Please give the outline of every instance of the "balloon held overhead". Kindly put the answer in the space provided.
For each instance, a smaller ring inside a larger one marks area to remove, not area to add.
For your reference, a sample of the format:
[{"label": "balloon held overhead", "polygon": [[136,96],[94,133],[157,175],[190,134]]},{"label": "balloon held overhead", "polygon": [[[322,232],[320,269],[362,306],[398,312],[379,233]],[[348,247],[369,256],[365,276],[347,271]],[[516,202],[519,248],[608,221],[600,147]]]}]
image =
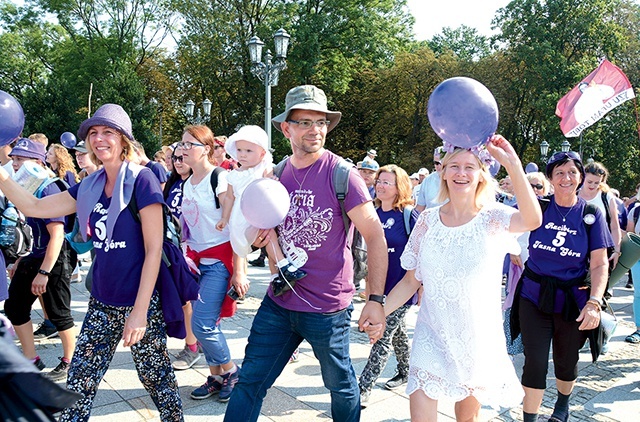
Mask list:
[{"label": "balloon held overhead", "polygon": [[476,80],[466,77],[454,77],[441,82],[434,90],[428,101],[427,112],[430,124],[437,135],[444,141],[456,147],[469,149],[484,145],[495,132],[498,125],[498,107],[495,99],[489,89]]}]

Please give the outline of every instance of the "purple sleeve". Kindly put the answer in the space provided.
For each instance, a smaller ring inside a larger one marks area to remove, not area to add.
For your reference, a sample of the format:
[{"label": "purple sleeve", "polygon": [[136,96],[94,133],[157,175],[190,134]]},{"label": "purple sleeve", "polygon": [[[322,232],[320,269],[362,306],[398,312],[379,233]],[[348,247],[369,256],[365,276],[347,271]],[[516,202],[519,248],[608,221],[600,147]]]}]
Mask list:
[{"label": "purple sleeve", "polygon": [[73,199],[77,200],[78,191],[81,183],[82,183],[82,181],[72,186],[68,189],[68,193],[72,196]]},{"label": "purple sleeve", "polygon": [[591,227],[589,235],[589,246],[588,248],[589,252],[599,249],[613,247],[614,243],[604,216],[600,209],[596,207],[596,212],[595,214],[596,220]]},{"label": "purple sleeve", "polygon": [[355,168],[350,170],[349,179],[349,184],[347,194],[344,201],[345,211],[348,212],[358,205],[368,202],[372,200],[364,181]]},{"label": "purple sleeve", "polygon": [[146,167],[150,169],[157,178],[161,184],[166,183],[167,179],[167,173],[163,166],[159,164],[152,161],[151,161],[147,163]]},{"label": "purple sleeve", "polygon": [[139,210],[149,205],[156,203],[165,203],[159,181],[152,172],[143,169],[136,178],[135,187],[136,203]]}]

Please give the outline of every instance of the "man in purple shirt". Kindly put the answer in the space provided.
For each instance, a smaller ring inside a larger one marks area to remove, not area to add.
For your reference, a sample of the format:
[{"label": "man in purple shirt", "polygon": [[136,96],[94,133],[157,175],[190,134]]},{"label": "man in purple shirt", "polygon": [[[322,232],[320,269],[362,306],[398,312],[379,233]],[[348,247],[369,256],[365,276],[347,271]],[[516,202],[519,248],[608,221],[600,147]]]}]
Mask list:
[{"label": "man in purple shirt", "polygon": [[[356,376],[349,355],[349,337],[353,295],[355,290],[352,280],[353,268],[351,253],[347,245],[347,231],[344,226],[341,206],[336,196],[332,181],[334,168],[341,158],[324,148],[326,134],[336,126],[342,113],[328,110],[325,93],[313,85],[294,87],[287,94],[285,112],[272,119],[274,125],[290,142],[292,153],[281,174],[280,180],[289,192],[291,206],[286,218],[278,228],[280,245],[290,261],[307,272],[307,276],[295,284],[292,289],[276,297],[270,287],[252,324],[239,381],[234,390],[225,415],[225,421],[255,421],[259,417],[263,399],[301,342],[307,340],[320,364],[325,386],[331,393],[331,408],[333,420],[357,422],[360,418],[360,397]],[[363,180],[353,168],[349,176],[349,186],[344,202],[344,208],[349,218],[364,237],[368,247],[370,296],[360,319],[361,329],[373,324],[384,326],[384,287],[388,261],[385,237]],[[264,230],[258,234],[257,247],[267,246],[270,240]]]}]

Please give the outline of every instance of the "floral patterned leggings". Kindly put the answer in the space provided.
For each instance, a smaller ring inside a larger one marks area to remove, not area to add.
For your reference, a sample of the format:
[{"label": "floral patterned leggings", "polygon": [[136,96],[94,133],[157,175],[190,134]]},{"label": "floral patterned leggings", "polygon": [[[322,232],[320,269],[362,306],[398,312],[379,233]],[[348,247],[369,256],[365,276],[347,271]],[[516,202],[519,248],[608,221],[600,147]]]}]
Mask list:
[{"label": "floral patterned leggings", "polygon": [[[107,370],[122,336],[126,318],[133,307],[109,306],[91,297],[87,313],[85,317],[68,374],[67,388],[85,395],[72,407],[64,410],[59,421],[87,421],[90,415],[93,400],[97,392],[98,386]],[[165,325],[158,296],[154,294],[149,305],[147,329],[141,341],[130,348],[140,381],[148,392],[159,411],[161,421],[183,421],[182,405],[175,375],[171,366],[166,344]]]},{"label": "floral patterned leggings", "polygon": [[404,376],[408,376],[410,352],[407,332],[405,320],[405,316],[411,305],[406,304],[393,311],[386,319],[386,326],[385,331],[381,339],[376,342],[372,347],[369,358],[359,380],[359,386],[361,391],[369,391],[385,367],[388,361],[392,346],[396,356],[398,373]]}]

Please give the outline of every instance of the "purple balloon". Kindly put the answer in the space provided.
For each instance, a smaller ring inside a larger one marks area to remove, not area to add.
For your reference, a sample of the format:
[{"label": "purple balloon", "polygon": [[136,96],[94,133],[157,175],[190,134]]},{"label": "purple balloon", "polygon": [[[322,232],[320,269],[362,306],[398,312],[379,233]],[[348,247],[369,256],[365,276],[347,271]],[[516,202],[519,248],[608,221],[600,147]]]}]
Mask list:
[{"label": "purple balloon", "polygon": [[63,132],[60,137],[60,141],[62,145],[69,149],[71,149],[75,147],[77,142],[76,138],[74,134],[70,132]]},{"label": "purple balloon", "polygon": [[469,149],[473,147],[484,145],[495,132],[498,125],[498,107],[495,99],[489,90],[482,83],[467,77],[454,77],[441,82],[434,90],[429,99],[427,110],[429,121],[433,129],[442,140],[457,147]]},{"label": "purple balloon", "polygon": [[534,173],[539,171],[537,164],[531,162],[527,164],[525,168],[525,173]]},{"label": "purple balloon", "polygon": [[489,171],[492,177],[495,177],[499,171],[501,167],[500,163],[496,160],[494,160],[489,167]]},{"label": "purple balloon", "polygon": [[280,224],[285,218],[289,210],[290,203],[289,194],[285,187],[279,182],[275,180],[267,178],[260,178],[248,184],[243,193],[240,204],[241,211],[248,223],[257,228],[262,229],[268,229],[273,228]]},{"label": "purple balloon", "polygon": [[17,100],[9,94],[0,90],[0,147],[9,144],[17,138],[19,137],[23,130],[25,121],[23,109]]}]

